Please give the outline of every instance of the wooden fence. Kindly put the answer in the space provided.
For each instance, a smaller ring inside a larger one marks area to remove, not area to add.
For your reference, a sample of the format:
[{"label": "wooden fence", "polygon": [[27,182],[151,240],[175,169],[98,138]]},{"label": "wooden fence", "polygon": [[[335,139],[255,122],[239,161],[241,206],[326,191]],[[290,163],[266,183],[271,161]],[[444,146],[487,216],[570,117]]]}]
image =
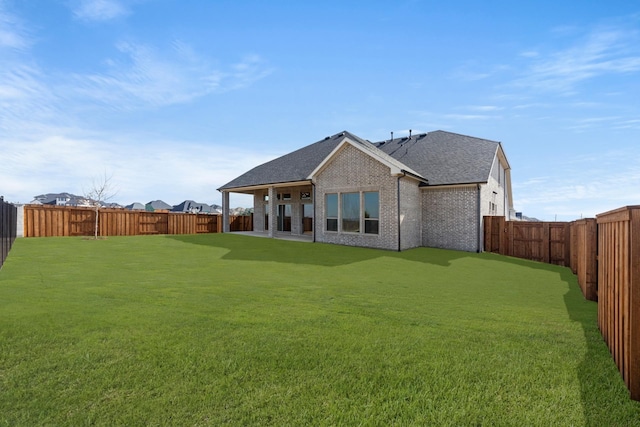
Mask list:
[{"label": "wooden fence", "polygon": [[3,197],[0,196],[0,269],[5,261],[16,237],[17,213],[17,208],[13,205],[4,201]]},{"label": "wooden fence", "polygon": [[[125,236],[136,235],[217,233],[222,231],[222,215],[217,215],[163,212],[132,211],[120,209],[99,209],[99,236]],[[41,205],[25,205],[24,210],[24,237],[82,236],[93,236],[95,224],[95,210],[91,208],[72,207]],[[230,216],[231,231],[251,231],[253,226],[252,216]]]},{"label": "wooden fence", "polygon": [[587,300],[598,301],[598,280],[597,276],[598,272],[597,249],[597,224],[594,218],[573,221],[570,225],[570,266],[574,274],[576,275],[583,294]]},{"label": "wooden fence", "polygon": [[506,221],[504,217],[486,216],[484,220],[484,244],[485,251],[547,263],[570,267],[577,276],[579,285],[586,299],[597,301],[597,229],[596,220],[592,218],[570,222],[548,222]]},{"label": "wooden fence", "polygon": [[570,227],[568,222],[538,222],[506,221],[504,217],[486,216],[484,220],[484,245],[485,251],[498,253],[505,255],[564,266],[570,266]]},{"label": "wooden fence", "polygon": [[[598,302],[598,326],[633,400],[640,400],[640,206],[629,206],[598,215],[596,219],[585,219],[567,223],[508,222],[501,217],[485,217],[485,250],[528,259],[569,266],[576,275],[585,298]],[[554,228],[565,230],[562,232],[553,232]]]},{"label": "wooden fence", "polygon": [[632,206],[597,215],[598,235],[598,325],[633,399],[640,400],[640,206]]}]

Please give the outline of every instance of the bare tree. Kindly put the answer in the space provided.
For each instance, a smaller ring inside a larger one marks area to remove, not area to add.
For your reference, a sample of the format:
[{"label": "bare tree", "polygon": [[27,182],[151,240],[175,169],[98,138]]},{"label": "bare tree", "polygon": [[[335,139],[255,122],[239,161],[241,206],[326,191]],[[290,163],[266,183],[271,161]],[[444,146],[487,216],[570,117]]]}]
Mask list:
[{"label": "bare tree", "polygon": [[91,188],[84,192],[84,196],[95,210],[95,219],[94,238],[98,239],[99,223],[99,208],[107,201],[114,197],[117,193],[112,183],[112,175],[108,175],[106,172],[101,176],[97,177],[92,180]]}]

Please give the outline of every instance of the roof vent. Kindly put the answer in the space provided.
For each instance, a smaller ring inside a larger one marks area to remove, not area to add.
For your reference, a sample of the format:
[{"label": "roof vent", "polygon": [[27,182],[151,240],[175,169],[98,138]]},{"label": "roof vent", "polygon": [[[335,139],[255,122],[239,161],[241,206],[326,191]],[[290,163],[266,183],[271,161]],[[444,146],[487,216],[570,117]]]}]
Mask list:
[{"label": "roof vent", "polygon": [[394,132],[392,131],[390,132],[391,136],[391,140],[395,139],[394,138]]},{"label": "roof vent", "polygon": [[412,129],[409,129],[409,139],[411,139],[412,135]]},{"label": "roof vent", "polygon": [[332,137],[328,136],[324,138],[324,140],[328,140]]}]

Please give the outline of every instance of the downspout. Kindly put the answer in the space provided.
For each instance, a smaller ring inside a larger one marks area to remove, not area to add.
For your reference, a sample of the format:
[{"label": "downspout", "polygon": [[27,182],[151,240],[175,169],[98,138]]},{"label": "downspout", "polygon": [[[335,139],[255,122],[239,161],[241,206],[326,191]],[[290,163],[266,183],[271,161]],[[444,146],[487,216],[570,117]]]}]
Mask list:
[{"label": "downspout", "polygon": [[406,172],[402,170],[402,176],[398,175],[397,182],[397,224],[398,242],[398,246],[397,251],[400,252],[401,250],[401,219],[400,204],[401,200],[400,195],[400,179],[404,176],[406,176]]},{"label": "downspout", "polygon": [[316,191],[315,184],[312,180],[311,182],[313,195],[313,205],[314,211],[313,215],[312,228],[312,242],[316,242],[316,219],[317,215],[316,208],[317,208],[316,201]]},{"label": "downspout", "polygon": [[477,253],[481,253],[481,237],[482,227],[481,204],[481,184],[478,183],[477,186],[477,238]]}]

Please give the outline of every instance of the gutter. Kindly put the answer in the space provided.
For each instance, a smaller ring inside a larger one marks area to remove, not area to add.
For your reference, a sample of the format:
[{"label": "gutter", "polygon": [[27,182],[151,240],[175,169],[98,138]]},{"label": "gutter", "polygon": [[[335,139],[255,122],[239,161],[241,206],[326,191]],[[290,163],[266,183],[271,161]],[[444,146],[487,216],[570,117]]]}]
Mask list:
[{"label": "gutter", "polygon": [[312,242],[316,243],[316,221],[317,215],[316,211],[317,207],[316,200],[316,188],[315,184],[312,180],[311,182],[313,195],[313,209],[314,209],[312,225]]},{"label": "gutter", "polygon": [[407,171],[402,170],[403,175],[398,175],[397,180],[397,220],[398,246],[397,251],[400,252],[401,250],[401,219],[400,204],[401,200],[400,195],[400,179],[407,176]]},{"label": "gutter", "polygon": [[402,169],[400,171],[403,175],[404,176],[410,176],[418,180],[427,185],[429,185],[428,179],[422,177],[416,174],[406,170]]}]

